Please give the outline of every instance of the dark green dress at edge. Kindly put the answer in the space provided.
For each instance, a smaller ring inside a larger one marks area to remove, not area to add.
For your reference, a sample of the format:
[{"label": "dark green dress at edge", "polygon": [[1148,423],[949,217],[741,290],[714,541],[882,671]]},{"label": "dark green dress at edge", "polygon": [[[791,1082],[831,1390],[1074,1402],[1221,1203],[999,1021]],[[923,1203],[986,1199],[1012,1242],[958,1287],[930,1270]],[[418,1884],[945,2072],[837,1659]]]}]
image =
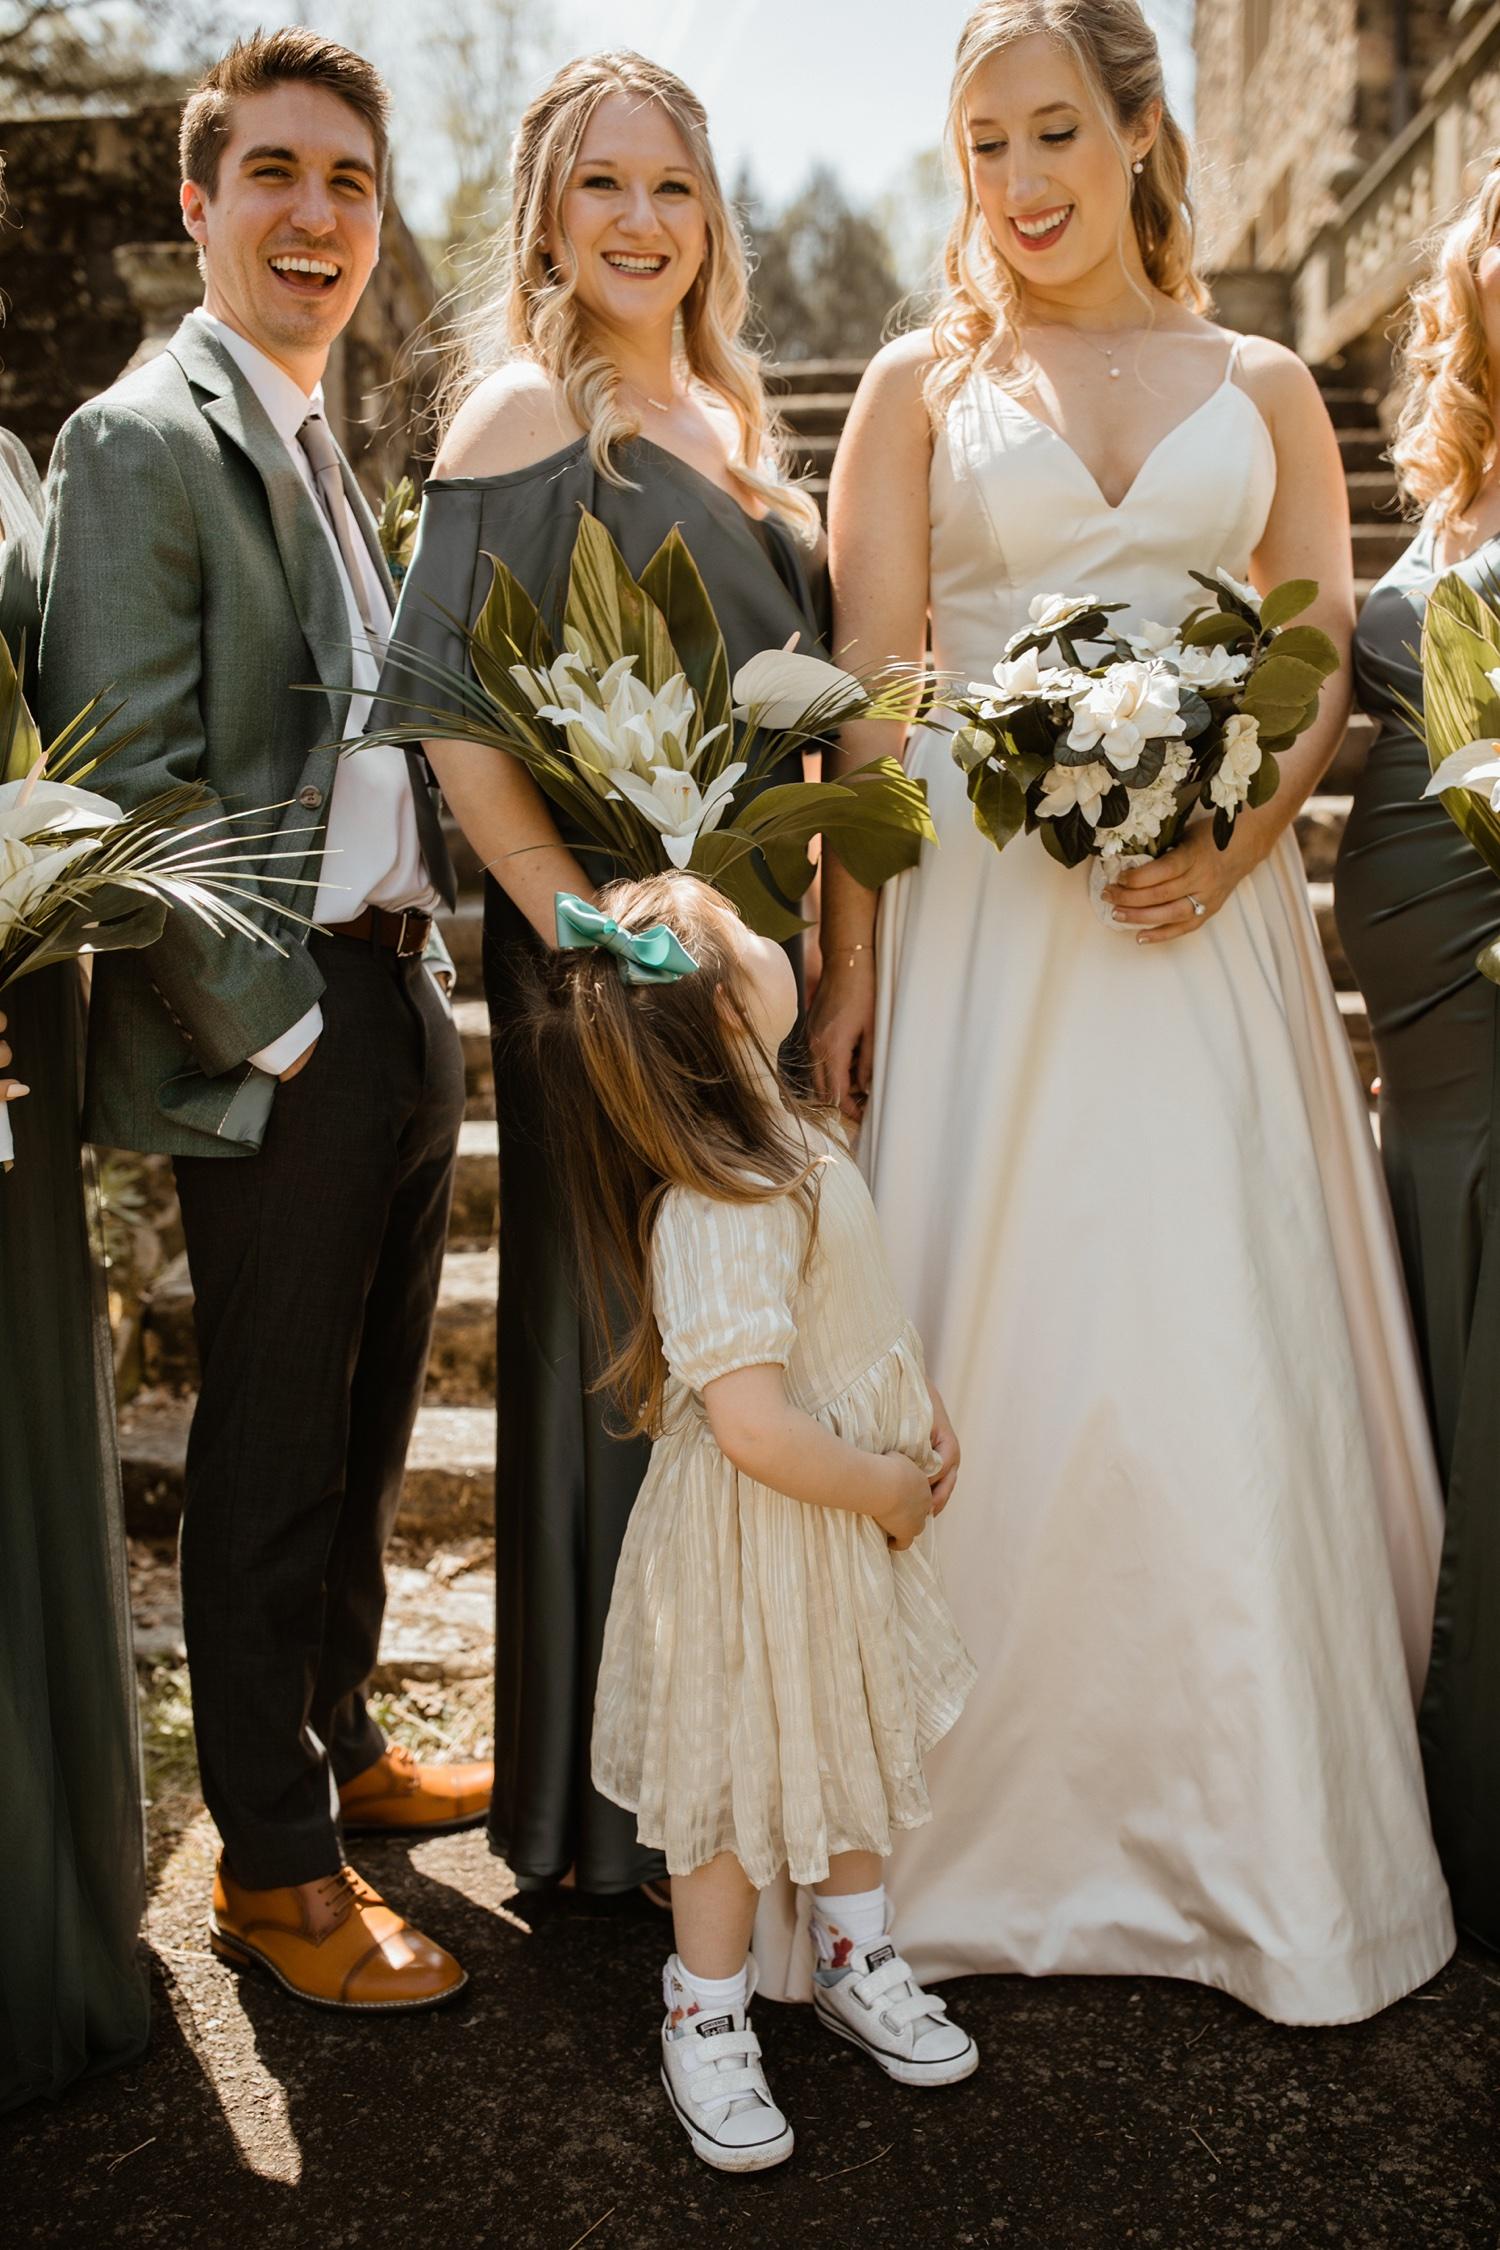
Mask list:
[{"label": "dark green dress at edge", "polygon": [[[81,2075],[132,2061],[148,2040],[148,1984],[139,1936],[145,1900],[139,1740],[107,1326],[87,1227],[79,1130],[81,982],[71,965],[25,978],[0,996],[18,1074],[33,1091],[11,1110],[16,1168],[0,1178],[0,1739],[6,1747],[6,1804],[0,1824],[0,2110],[59,2092]],[[35,648],[35,546],[8,522],[0,567],[0,629],[14,652],[23,633]],[[5,433],[0,438],[11,473],[35,486],[34,472]]]},{"label": "dark green dress at edge", "polygon": [[[1425,595],[1438,575],[1425,529],[1367,599],[1355,638],[1355,693],[1380,727],[1355,796],[1335,879],[1339,934],[1369,1008],[1379,1062],[1382,1153],[1417,1332],[1447,1509],[1431,1665],[1419,1723],[1433,1824],[1460,1925],[1500,1948],[1500,989],[1477,973],[1474,957],[1500,930],[1500,884],[1436,799],[1423,799],[1430,764],[1397,699],[1421,700],[1418,649]],[[1458,571],[1475,587],[1500,563],[1500,543],[1491,542]]]},{"label": "dark green dress at edge", "polygon": [[[515,1016],[517,967],[538,941],[499,885],[486,881],[484,976],[496,1051],[501,1187],[498,1347],[496,1779],[489,1838],[523,1887],[544,1886],[574,1867],[578,1888],[595,1893],[622,1892],[662,1870],[661,1857],[638,1844],[634,1816],[597,1795],[589,1778],[593,1693],[618,1553],[649,1454],[647,1441],[612,1435],[615,1412],[590,1386],[599,1366],[586,1331],[547,1151],[548,1135],[567,1124],[541,1116],[537,1090],[507,1035]],[[820,645],[820,621],[803,556],[791,534],[774,519],[760,524],[695,469],[644,440],[621,449],[620,462],[636,489],[616,487],[597,475],[583,439],[533,467],[505,476],[430,481],[392,637],[461,668],[465,651],[448,617],[474,621],[491,584],[490,553],[509,566],[556,632],[581,508],[599,518],[637,574],[675,525],[688,545],[719,619],[731,667],[800,633],[804,649]],[[420,692],[402,684],[395,656],[383,684],[391,695]]]}]

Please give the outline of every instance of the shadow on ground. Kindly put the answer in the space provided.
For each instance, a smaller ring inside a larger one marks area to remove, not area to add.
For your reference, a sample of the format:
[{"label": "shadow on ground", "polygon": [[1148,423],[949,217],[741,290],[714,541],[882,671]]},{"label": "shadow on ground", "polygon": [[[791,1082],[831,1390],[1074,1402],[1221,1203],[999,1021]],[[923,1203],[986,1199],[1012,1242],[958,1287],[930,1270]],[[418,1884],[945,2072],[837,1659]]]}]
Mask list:
[{"label": "shadow on ground", "polygon": [[480,1835],[365,1848],[358,1863],[392,1900],[461,1955],[472,1982],[453,2008],[415,2019],[355,2024],[300,2008],[208,1956],[201,1919],[214,1839],[201,1816],[181,1836],[152,1913],[157,2029],[144,2063],[13,2118],[0,2133],[3,2240],[152,2250],[503,2246],[510,2250],[664,2250],[699,2242],[720,2250],[936,2250],[1003,2243],[1007,2250],[1232,2250],[1239,2245],[1391,2245],[1493,2250],[1500,2241],[1500,1961],[1470,1948],[1432,1985],[1368,2025],[1313,2033],[1271,2028],[1222,1995],[1162,1981],[986,1979],[946,1987],[985,2049],[981,2074],[962,2087],[923,2096],[896,2089],[799,2011],[762,2005],[756,2017],[776,2086],[799,2134],[792,2162],[758,2179],[722,2180],[696,2164],[665,2108],[652,2059],[666,1921],[646,1905],[515,1897]]}]

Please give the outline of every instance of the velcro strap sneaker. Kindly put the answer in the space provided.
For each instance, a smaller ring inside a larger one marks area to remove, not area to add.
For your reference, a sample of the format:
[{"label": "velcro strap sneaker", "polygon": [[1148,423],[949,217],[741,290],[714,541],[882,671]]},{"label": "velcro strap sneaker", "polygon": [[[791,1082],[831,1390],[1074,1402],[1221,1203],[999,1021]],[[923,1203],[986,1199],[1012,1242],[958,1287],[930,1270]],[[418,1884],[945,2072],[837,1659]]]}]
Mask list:
[{"label": "velcro strap sneaker", "polygon": [[746,2009],[711,2016],[681,2008],[680,1966],[673,1955],[666,1972],[667,2011],[662,2028],[662,2082],[670,2104],[699,2158],[718,2170],[745,2173],[769,2168],[789,2158],[794,2144],[793,2131],[771,2097],[762,2066],[760,2042],[750,2027]]},{"label": "velcro strap sneaker", "polygon": [[818,1958],[814,1973],[814,2005],[824,2027],[862,2049],[892,2080],[905,2085],[949,2086],[969,2077],[978,2066],[978,2049],[972,2038],[948,2017],[946,2001],[924,1991],[888,1935],[862,1947],[814,1916],[813,1931]]}]

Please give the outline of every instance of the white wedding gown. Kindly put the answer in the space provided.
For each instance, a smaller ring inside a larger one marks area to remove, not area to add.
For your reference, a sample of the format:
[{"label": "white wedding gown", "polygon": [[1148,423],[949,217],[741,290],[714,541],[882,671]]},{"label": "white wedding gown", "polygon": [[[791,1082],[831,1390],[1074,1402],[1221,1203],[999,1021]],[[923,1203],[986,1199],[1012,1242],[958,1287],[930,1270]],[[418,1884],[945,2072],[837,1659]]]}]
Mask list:
[{"label": "white wedding gown", "polygon": [[[998,855],[977,830],[944,734],[919,734],[909,764],[926,782],[942,846],[883,895],[875,1081],[862,1152],[896,1273],[964,1447],[959,1490],[935,1531],[949,1599],[981,1674],[961,1721],[928,1758],[934,1819],[898,1839],[889,1874],[900,1945],[924,1979],[998,1971],[1173,1975],[1220,1987],[1287,2024],[1366,2017],[1432,1976],[1453,1950],[1453,1924],[1428,1825],[1413,1713],[1428,1656],[1441,1502],[1377,1158],[1291,838],[1236,890],[1222,913],[1177,943],[1144,950],[1095,917],[1084,869],[1064,870],[1026,835]],[[1123,624],[1178,621],[1200,596],[1187,571],[1245,573],[1272,503],[1276,457],[1263,419],[1230,370],[1219,390],[1161,441],[1116,509],[1066,441],[978,373],[952,405],[932,463],[931,617],[937,667],[983,678],[1042,591],[1129,601]],[[807,1967],[785,1888],[764,1898],[756,1941],[768,1991],[804,1997]]]}]

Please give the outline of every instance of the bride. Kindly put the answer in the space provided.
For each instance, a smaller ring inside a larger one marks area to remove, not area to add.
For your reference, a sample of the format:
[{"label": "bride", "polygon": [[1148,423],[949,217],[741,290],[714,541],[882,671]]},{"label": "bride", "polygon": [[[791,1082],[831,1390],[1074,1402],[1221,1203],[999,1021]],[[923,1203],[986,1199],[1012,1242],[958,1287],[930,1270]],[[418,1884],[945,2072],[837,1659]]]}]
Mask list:
[{"label": "bride", "polygon": [[[1205,824],[1162,859],[1119,879],[1120,932],[1097,917],[1083,870],[1065,870],[1024,835],[999,856],[977,830],[942,731],[918,733],[907,755],[928,786],[942,847],[885,894],[876,941],[875,898],[829,867],[814,1045],[825,1091],[864,1124],[862,1153],[905,1294],[964,1442],[966,1499],[936,1534],[952,1602],[982,1675],[962,1724],[932,1757],[933,1824],[898,1840],[892,1870],[908,1954],[923,1979],[986,1971],[1164,1974],[1215,1985],[1288,2024],[1361,2019],[1432,1976],[1453,1949],[1452,1920],[1429,1833],[1412,1711],[1427,1659],[1439,1526],[1438,1491],[1372,1142],[1310,912],[1291,823],[1338,741],[1348,702],[1342,679],[1282,767],[1279,793],[1218,852]],[[986,0],[962,33],[951,117],[963,188],[935,324],[883,350],[862,383],[834,480],[832,562],[842,656],[858,668],[931,650],[941,672],[984,678],[1042,592],[1128,601],[1124,627],[1178,623],[1199,594],[1189,570],[1319,582],[1314,620],[1347,649],[1353,612],[1340,458],[1313,378],[1290,351],[1213,325],[1193,266],[1185,139],[1164,105],[1158,49],[1134,0]],[[760,1949],[784,1992],[795,1986],[787,1929],[766,1921]]]}]

